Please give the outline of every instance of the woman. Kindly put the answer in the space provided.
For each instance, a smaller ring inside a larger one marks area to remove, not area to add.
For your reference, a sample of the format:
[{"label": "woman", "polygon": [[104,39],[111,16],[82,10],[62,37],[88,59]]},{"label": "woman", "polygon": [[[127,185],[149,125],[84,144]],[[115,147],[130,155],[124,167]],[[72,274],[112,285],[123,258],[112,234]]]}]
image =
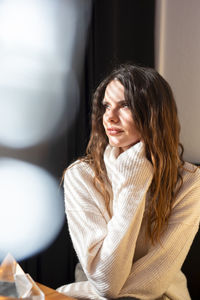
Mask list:
[{"label": "woman", "polygon": [[183,160],[183,148],[179,141],[179,134],[180,128],[177,116],[177,109],[171,89],[167,82],[153,69],[129,65],[123,65],[109,75],[99,86],[94,94],[92,116],[92,129],[86,156],[80,159],[66,170],[64,182],[66,213],[71,237],[76,252],[87,278],[87,281],[73,283],[57,289],[61,292],[79,299],[162,299],[185,300],[190,299],[184,274],[180,270],[199,227],[200,211],[200,170]]}]

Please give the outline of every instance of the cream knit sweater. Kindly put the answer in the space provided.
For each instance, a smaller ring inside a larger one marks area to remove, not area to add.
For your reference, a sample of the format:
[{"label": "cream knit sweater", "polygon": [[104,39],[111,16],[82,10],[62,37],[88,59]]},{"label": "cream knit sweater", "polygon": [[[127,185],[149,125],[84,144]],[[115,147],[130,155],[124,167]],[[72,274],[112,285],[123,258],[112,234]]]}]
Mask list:
[{"label": "cream knit sweater", "polygon": [[66,214],[70,233],[74,247],[88,280],[84,282],[78,282],[62,286],[57,291],[79,299],[113,299],[127,296],[142,299],[159,299],[190,300],[185,277],[180,269],[186,257],[199,226],[200,216],[200,170],[198,169],[194,172],[194,166],[188,163],[184,166],[187,170],[183,171],[183,184],[175,202],[168,226],[161,239],[161,243],[152,246],[150,242],[145,239],[144,232],[145,228],[143,219],[146,203],[148,199],[147,192],[152,180],[153,170],[151,163],[145,158],[144,145],[140,142],[118,156],[118,148],[107,146],[104,156],[108,177],[112,185],[110,207],[112,216],[109,215],[103,198],[93,185],[93,172],[88,164],[81,162],[76,163],[66,171],[64,183]]}]

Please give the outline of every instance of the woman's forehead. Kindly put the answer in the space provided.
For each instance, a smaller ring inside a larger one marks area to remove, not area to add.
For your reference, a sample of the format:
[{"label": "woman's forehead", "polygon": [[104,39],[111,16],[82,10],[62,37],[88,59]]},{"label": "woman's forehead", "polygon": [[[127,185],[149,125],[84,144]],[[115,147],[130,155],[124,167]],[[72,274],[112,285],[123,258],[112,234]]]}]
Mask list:
[{"label": "woman's forehead", "polygon": [[122,99],[124,99],[124,87],[119,80],[115,79],[111,81],[107,86],[105,92],[104,99],[111,99],[111,100],[117,97],[117,98]]}]

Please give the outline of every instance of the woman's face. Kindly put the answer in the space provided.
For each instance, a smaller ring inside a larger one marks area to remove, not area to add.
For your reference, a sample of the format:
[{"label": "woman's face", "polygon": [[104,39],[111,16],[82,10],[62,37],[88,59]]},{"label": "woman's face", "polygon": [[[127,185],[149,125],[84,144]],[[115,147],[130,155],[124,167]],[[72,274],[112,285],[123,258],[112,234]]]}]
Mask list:
[{"label": "woman's face", "polygon": [[108,137],[110,146],[119,147],[121,152],[125,151],[133,145],[139,142],[141,138],[141,136],[135,125],[132,114],[131,109],[128,104],[125,100],[124,91],[124,86],[117,80],[112,80],[107,86],[105,92],[104,98],[102,102],[105,108],[105,111],[103,115],[103,125],[105,129],[106,134]]}]

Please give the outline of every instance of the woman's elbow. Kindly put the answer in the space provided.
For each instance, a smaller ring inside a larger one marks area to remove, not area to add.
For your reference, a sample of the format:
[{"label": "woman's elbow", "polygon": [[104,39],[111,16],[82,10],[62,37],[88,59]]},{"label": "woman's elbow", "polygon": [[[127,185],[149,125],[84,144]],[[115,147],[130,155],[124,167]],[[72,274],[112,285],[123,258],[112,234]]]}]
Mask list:
[{"label": "woman's elbow", "polygon": [[118,298],[119,292],[116,287],[111,286],[108,284],[107,284],[102,287],[95,285],[95,289],[98,295],[104,298],[113,299]]}]

